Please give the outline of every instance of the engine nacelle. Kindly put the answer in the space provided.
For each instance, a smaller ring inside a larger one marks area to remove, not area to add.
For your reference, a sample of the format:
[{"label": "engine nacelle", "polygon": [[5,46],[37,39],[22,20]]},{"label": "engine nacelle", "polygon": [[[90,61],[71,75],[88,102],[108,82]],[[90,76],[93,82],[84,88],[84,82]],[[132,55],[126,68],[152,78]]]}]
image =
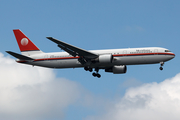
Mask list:
[{"label": "engine nacelle", "polygon": [[104,55],[100,55],[96,60],[95,58],[95,62],[104,63],[102,64],[108,63],[112,63],[113,57],[111,54],[106,54]]},{"label": "engine nacelle", "polygon": [[126,73],[127,69],[126,65],[122,65],[120,66],[114,66],[111,68],[105,69],[105,72],[112,72],[114,74],[121,74]]}]

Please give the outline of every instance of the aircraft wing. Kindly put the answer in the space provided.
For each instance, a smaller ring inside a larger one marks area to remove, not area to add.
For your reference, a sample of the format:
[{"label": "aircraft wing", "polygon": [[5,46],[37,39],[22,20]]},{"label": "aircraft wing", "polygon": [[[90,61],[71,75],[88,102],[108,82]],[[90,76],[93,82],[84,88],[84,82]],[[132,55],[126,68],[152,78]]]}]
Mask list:
[{"label": "aircraft wing", "polygon": [[97,54],[93,53],[90,52],[80,48],[74,46],[69,44],[56,39],[51,37],[48,37],[46,38],[56,43],[57,45],[58,43],[58,47],[59,47],[70,54],[70,55],[74,56],[74,57],[78,55],[79,56],[89,59],[97,58],[99,56]]}]

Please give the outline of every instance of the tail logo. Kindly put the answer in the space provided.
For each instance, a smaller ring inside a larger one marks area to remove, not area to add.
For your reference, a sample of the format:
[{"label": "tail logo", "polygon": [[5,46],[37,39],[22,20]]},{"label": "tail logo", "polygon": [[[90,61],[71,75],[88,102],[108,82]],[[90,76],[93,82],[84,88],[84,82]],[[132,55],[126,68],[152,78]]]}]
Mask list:
[{"label": "tail logo", "polygon": [[21,41],[21,45],[26,46],[28,43],[28,39],[26,38],[22,38]]}]

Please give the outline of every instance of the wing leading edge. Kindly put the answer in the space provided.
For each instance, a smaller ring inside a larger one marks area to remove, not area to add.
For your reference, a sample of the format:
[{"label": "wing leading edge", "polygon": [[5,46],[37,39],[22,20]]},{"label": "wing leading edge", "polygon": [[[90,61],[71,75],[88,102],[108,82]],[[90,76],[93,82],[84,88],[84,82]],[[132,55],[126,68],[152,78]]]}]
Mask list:
[{"label": "wing leading edge", "polygon": [[70,54],[71,55],[75,57],[75,56],[79,56],[87,59],[93,59],[98,57],[98,55],[85,50],[74,46],[69,44],[56,39],[52,37],[48,37],[46,38],[56,43],[57,45],[58,43],[58,47],[59,47]]}]

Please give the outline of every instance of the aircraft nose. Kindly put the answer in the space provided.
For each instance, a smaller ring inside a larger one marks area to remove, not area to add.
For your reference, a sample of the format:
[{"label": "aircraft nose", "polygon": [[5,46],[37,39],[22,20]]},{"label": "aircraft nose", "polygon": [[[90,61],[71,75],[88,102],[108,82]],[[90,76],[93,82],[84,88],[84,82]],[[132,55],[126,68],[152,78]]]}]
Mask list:
[{"label": "aircraft nose", "polygon": [[171,55],[171,59],[172,59],[176,56],[175,55],[173,52]]},{"label": "aircraft nose", "polygon": [[174,52],[173,54],[174,54],[173,57],[174,59],[175,55]]}]

